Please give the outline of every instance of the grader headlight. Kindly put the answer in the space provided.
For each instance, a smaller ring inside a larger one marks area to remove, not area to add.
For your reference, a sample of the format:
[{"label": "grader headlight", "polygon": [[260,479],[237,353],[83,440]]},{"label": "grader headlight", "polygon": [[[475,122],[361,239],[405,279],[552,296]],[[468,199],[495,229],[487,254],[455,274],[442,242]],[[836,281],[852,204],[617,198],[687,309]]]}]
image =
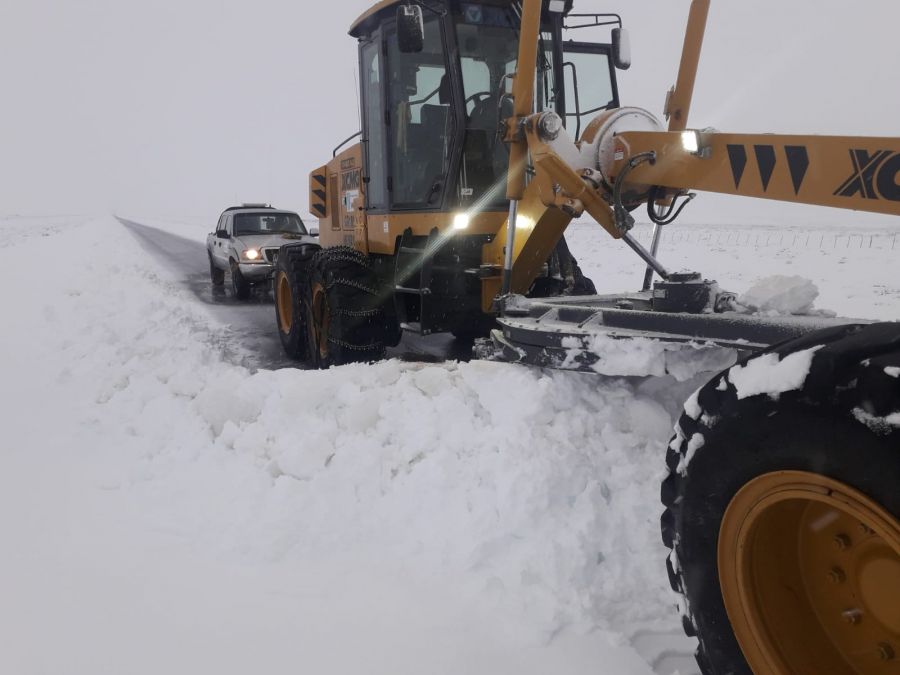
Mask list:
[{"label": "grader headlight", "polygon": [[683,150],[689,154],[693,155],[702,159],[708,159],[711,155],[711,150],[708,137],[705,133],[695,130],[687,130],[682,133],[681,137]]},{"label": "grader headlight", "polygon": [[697,154],[700,149],[700,145],[699,134],[695,131],[689,130],[682,133],[682,145],[685,152],[692,154]]},{"label": "grader headlight", "polygon": [[466,213],[460,213],[455,216],[453,223],[453,230],[464,230],[468,228],[470,223],[470,216]]}]

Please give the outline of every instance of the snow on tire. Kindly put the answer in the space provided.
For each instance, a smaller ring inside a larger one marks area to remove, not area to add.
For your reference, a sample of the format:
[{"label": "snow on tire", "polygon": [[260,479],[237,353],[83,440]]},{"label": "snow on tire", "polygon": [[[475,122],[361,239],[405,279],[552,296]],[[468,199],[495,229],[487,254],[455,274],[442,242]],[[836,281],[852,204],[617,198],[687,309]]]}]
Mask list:
[{"label": "snow on tire", "polygon": [[[845,326],[816,333],[746,359],[711,381],[688,400],[667,453],[668,476],[662,486],[662,537],[671,552],[666,564],[671,585],[681,596],[684,631],[700,640],[696,659],[705,675],[731,674],[780,671],[770,663],[786,663],[786,672],[802,672],[795,664],[819,658],[838,658],[842,628],[835,628],[834,645],[816,621],[798,621],[775,628],[766,624],[788,619],[763,610],[755,614],[764,625],[761,633],[748,632],[743,617],[749,615],[735,601],[735,569],[765,564],[783,596],[788,587],[804,598],[800,605],[816,613],[816,586],[830,574],[840,582],[844,572],[825,554],[810,554],[812,573],[797,565],[806,590],[793,588],[787,577],[789,564],[776,554],[777,546],[764,547],[766,520],[754,521],[746,560],[731,547],[736,516],[748,490],[798,477],[832,496],[845,492],[882,514],[885,532],[878,534],[857,520],[855,526],[875,537],[884,536],[890,565],[900,565],[897,537],[900,525],[900,380],[894,374],[900,366],[900,323]],[[867,620],[866,628],[888,625],[885,639],[874,637],[865,650],[865,659],[893,649],[888,638],[900,625]],[[802,550],[810,529],[788,533]],[[808,644],[816,644],[828,657],[804,652]],[[843,566],[864,576],[865,569],[847,561]],[[851,578],[843,587],[851,589],[867,582]],[[900,593],[900,573],[895,575],[893,587]],[[837,544],[844,541],[842,533],[830,533]],[[750,525],[737,522],[741,537]],[[841,616],[818,617],[825,624]],[[759,591],[762,606],[770,597]],[[792,527],[778,522],[769,529]],[[862,634],[846,633],[848,641]]]}]

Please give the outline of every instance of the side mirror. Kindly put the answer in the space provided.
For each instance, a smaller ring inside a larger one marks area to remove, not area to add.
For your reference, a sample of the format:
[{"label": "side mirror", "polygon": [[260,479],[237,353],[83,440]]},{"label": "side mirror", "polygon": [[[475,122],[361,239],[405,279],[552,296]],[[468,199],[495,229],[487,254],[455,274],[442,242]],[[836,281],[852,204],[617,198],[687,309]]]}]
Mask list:
[{"label": "side mirror", "polygon": [[231,238],[227,232],[226,230],[220,230],[216,232],[216,234],[219,239],[229,239]]},{"label": "side mirror", "polygon": [[398,6],[397,19],[397,33],[399,52],[404,53],[421,53],[424,48],[424,21],[422,9],[419,5],[410,4]]},{"label": "side mirror", "polygon": [[318,226],[312,226],[309,228],[309,232],[310,236],[315,237],[319,237],[319,235],[320,231]]},{"label": "side mirror", "polygon": [[617,69],[624,70],[628,70],[631,65],[631,55],[630,38],[626,29],[622,28],[614,28],[612,32],[613,63]]}]

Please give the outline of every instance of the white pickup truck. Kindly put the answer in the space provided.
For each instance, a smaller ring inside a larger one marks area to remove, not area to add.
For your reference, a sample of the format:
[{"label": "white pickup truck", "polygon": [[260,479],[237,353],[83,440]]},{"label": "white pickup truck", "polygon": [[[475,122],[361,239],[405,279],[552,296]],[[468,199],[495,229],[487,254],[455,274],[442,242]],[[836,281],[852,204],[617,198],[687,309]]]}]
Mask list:
[{"label": "white pickup truck", "polygon": [[224,286],[226,272],[230,273],[234,296],[239,299],[248,299],[254,285],[268,284],[273,276],[279,250],[285,244],[301,241],[316,242],[317,230],[308,231],[299,215],[293,212],[276,209],[268,205],[258,204],[245,204],[227,209],[220,216],[215,232],[208,234],[207,243],[211,280],[214,286]]}]

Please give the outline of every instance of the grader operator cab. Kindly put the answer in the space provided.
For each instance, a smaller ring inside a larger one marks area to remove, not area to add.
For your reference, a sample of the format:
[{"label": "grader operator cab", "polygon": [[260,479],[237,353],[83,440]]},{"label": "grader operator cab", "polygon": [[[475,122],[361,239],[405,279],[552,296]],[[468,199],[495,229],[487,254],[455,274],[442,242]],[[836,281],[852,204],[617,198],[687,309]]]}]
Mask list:
[{"label": "grader operator cab", "polygon": [[[372,292],[367,300],[356,287],[336,287],[329,303],[349,312],[350,295],[363,305],[352,309],[379,316],[362,328],[329,322],[330,341],[320,332],[321,344],[314,350],[296,335],[310,326],[280,321],[282,338],[290,355],[323,364],[377,358],[387,344],[396,343],[402,330],[420,333],[452,332],[461,337],[486,336],[495,322],[494,300],[501,288],[503,244],[498,239],[508,215],[506,189],[510,151],[498,129],[514,112],[508,86],[516,72],[522,8],[511,2],[460,2],[416,4],[381,2],[355,22],[350,34],[359,39],[363,141],[338,154],[328,164],[312,172],[310,183],[311,212],[320,219],[322,247],[348,247],[357,252],[342,251],[344,271]],[[614,63],[626,67],[625,40],[617,37],[615,44],[590,44],[563,40],[564,23],[572,1],[549,4],[541,13],[538,56],[533,70],[538,110],[555,110],[574,130],[585,126],[599,112],[619,107]],[[544,242],[534,277],[516,289],[537,296],[593,293],[594,285],[581,274],[557,226]],[[621,22],[617,16],[592,15],[584,24],[610,24],[620,37]],[[367,274],[352,268],[347,256],[365,259]],[[284,292],[278,305],[285,317],[290,311]],[[322,308],[325,297],[311,304]],[[283,290],[290,291],[285,272]],[[334,333],[346,328],[352,335]]]},{"label": "grader operator cab", "polygon": [[[698,273],[669,271],[659,257],[659,232],[679,215],[696,190],[900,215],[900,139],[727,133],[689,128],[688,119],[710,0],[692,0],[677,83],[665,102],[666,125],[649,111],[620,106],[615,70],[629,66],[628,41],[617,15],[575,14],[572,0],[382,0],[354,23],[350,34],[359,40],[363,130],[359,141],[310,173],[310,209],[320,221],[320,244],[284,245],[279,254],[275,282],[277,327],[287,355],[318,368],[376,360],[407,331],[481,337],[480,354],[512,362],[588,371],[620,350],[608,349],[611,340],[644,340],[676,349],[711,344],[739,350],[742,359],[690,397],[665,456],[669,473],[662,487],[662,535],[671,552],[667,565],[672,588],[682,594],[683,624],[699,640],[698,661],[704,674],[810,675],[900,673],[900,336],[900,324],[809,317],[775,317],[740,314],[732,296]],[[570,221],[587,215],[647,266],[644,287],[625,294],[600,296],[583,276],[563,237]],[[656,229],[649,251],[632,234],[634,209],[643,206]],[[578,42],[579,28],[609,26],[608,44]]]}]

